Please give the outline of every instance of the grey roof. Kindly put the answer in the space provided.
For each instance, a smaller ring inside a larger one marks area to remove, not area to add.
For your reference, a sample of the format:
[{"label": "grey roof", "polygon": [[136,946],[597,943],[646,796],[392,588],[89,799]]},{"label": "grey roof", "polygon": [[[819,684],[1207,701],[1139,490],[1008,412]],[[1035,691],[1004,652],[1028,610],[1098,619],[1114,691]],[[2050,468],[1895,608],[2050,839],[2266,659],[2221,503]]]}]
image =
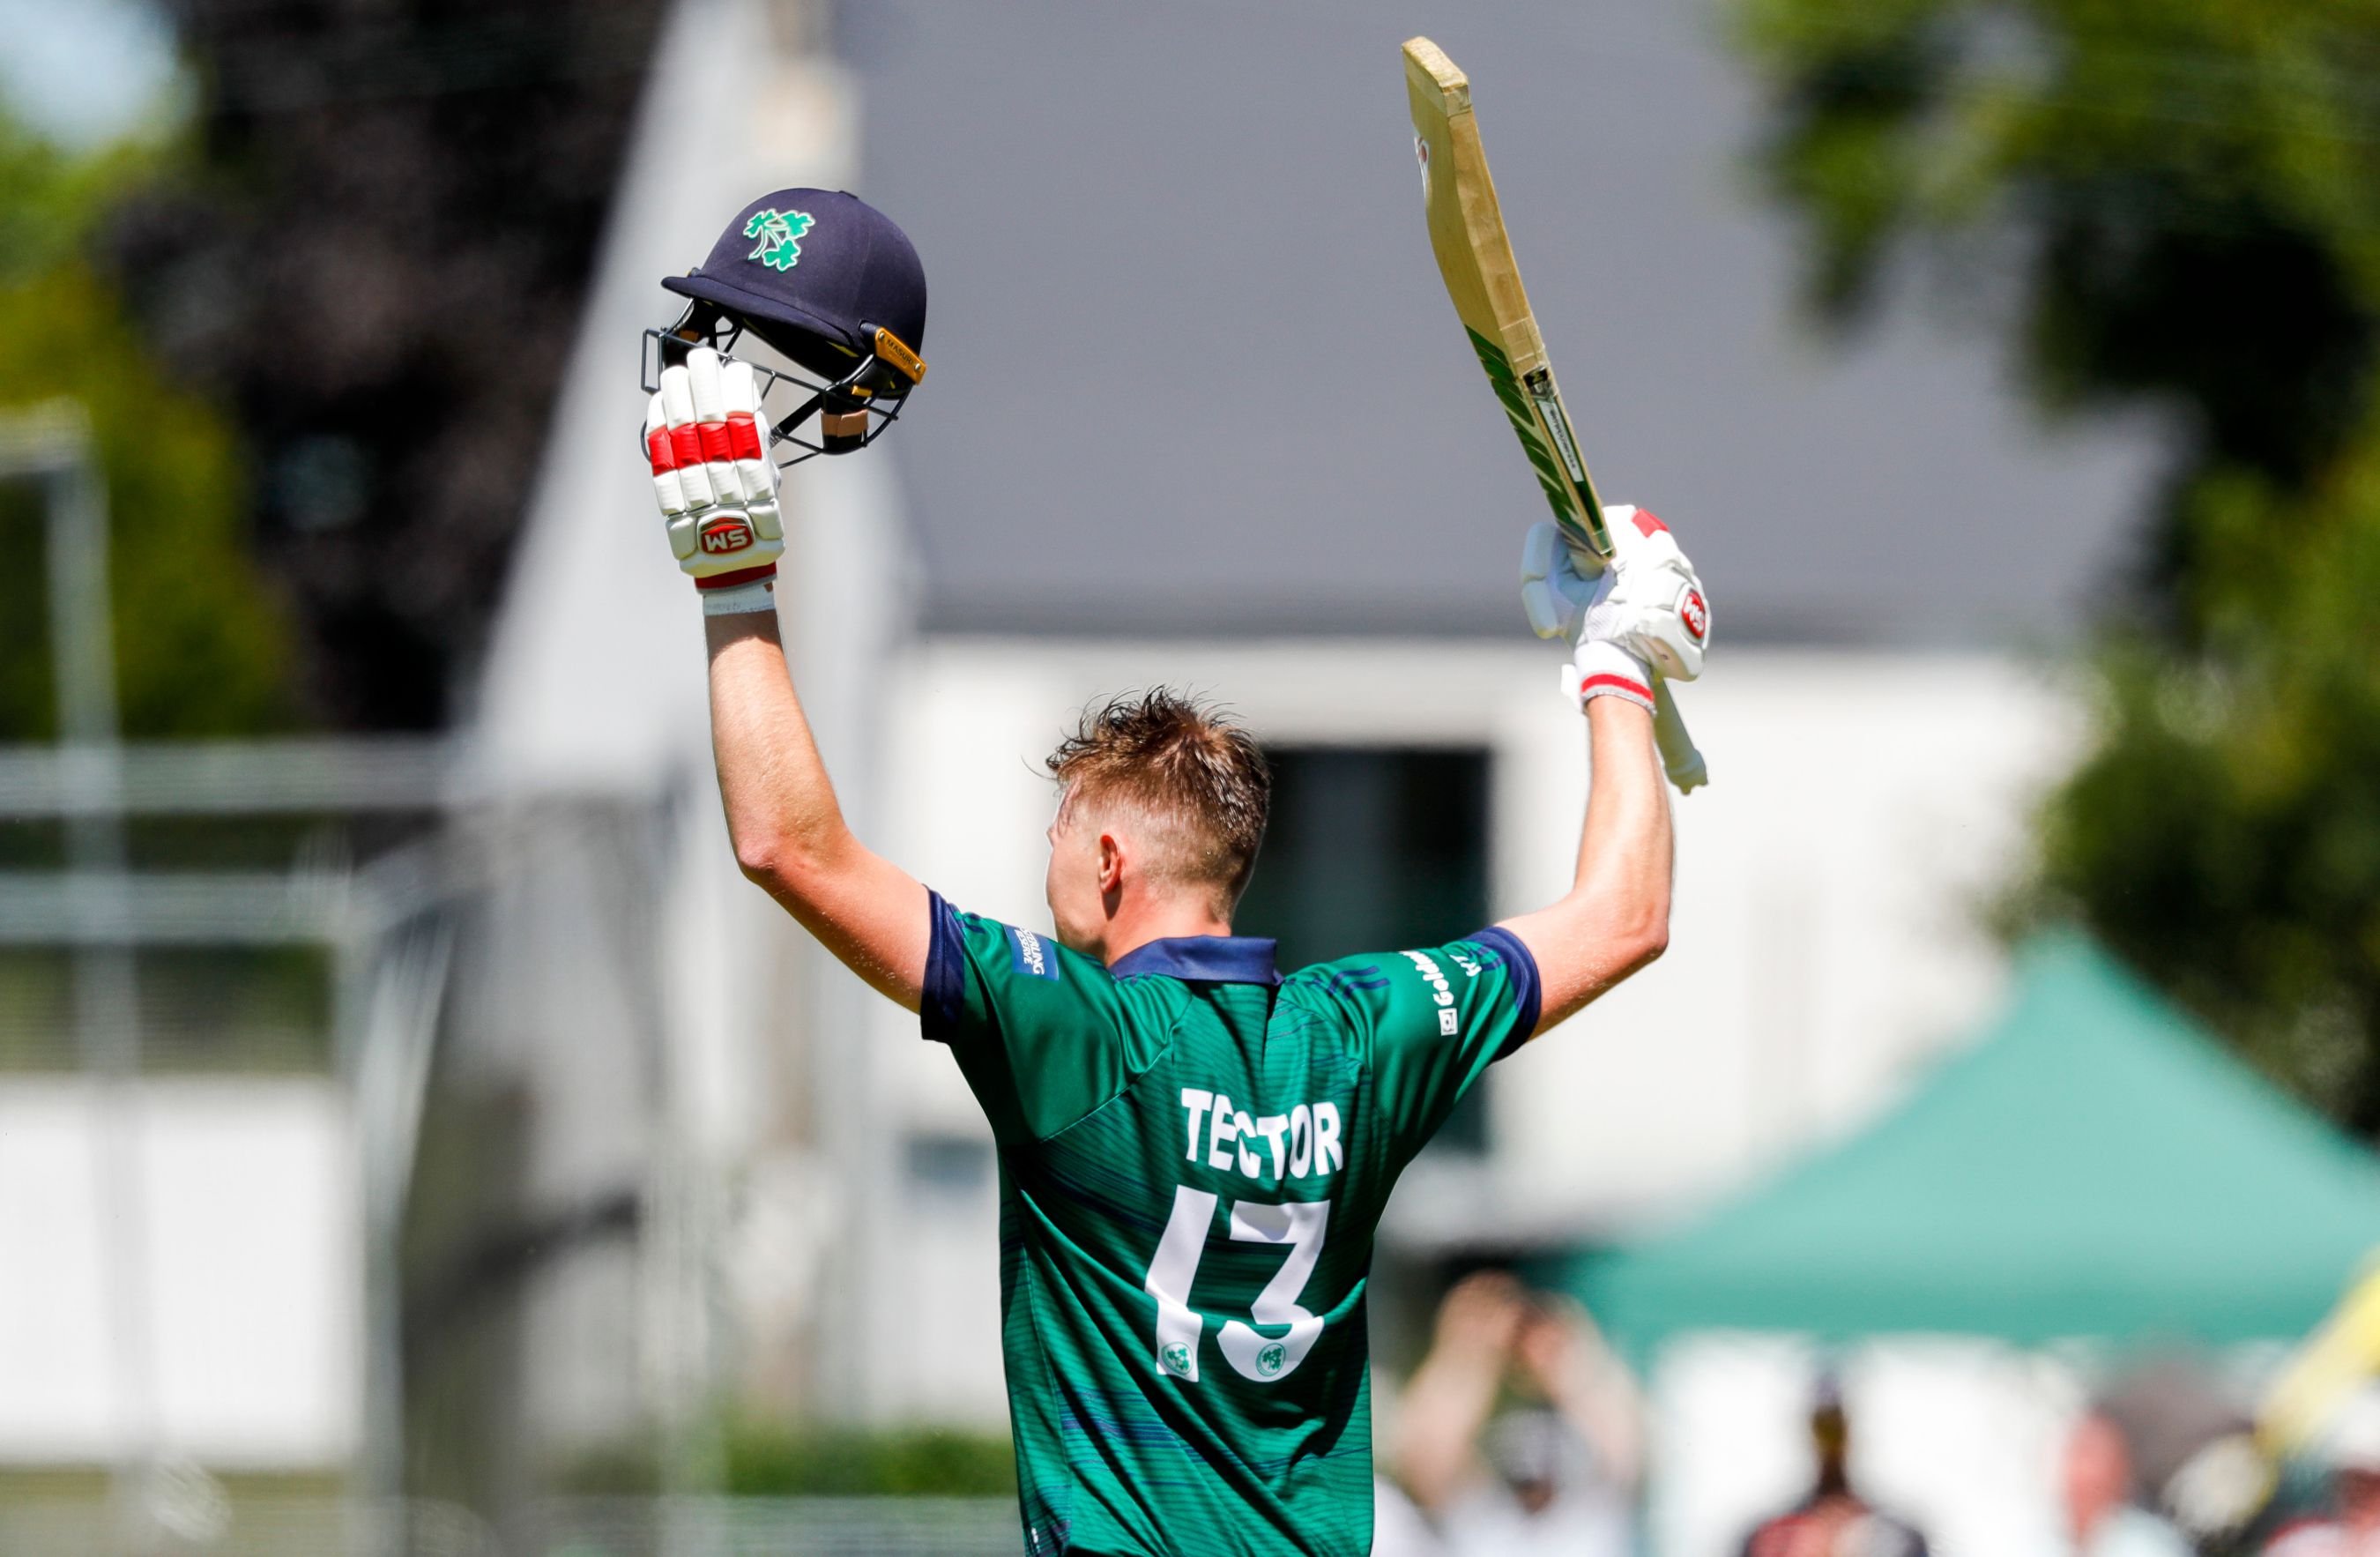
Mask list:
[{"label": "grey roof", "polygon": [[1852,351],[1831,349],[1796,314],[1791,228],[1754,189],[1756,89],[1702,6],[1666,0],[1425,4],[1353,0],[1146,6],[1058,0],[994,6],[875,0],[841,7],[838,48],[865,79],[861,191],[904,224],[924,256],[932,290],[926,385],[890,440],[920,535],[933,628],[1041,631],[1522,630],[1510,580],[1521,532],[1544,508],[1452,318],[1424,235],[1398,46],[1427,30],[1468,70],[1524,276],[1607,499],[1645,502],[1675,524],[1711,586],[1721,644],[1730,637],[1913,644],[1998,642],[2061,634],[2124,558],[2156,450],[2146,426],[2052,436],[2007,389],[1995,337],[1938,327],[1906,308]]}]

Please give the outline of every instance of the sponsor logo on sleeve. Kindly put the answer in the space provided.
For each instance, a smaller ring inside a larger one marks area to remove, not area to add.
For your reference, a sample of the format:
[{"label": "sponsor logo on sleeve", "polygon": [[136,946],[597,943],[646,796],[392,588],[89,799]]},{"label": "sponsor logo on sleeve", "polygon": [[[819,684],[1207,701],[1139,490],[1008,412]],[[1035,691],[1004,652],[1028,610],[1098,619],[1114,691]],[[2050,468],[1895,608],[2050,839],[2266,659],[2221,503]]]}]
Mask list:
[{"label": "sponsor logo on sleeve", "polygon": [[1011,942],[1014,969],[1021,975],[1055,981],[1059,977],[1057,962],[1050,943],[1031,931],[1006,926]]},{"label": "sponsor logo on sleeve", "polygon": [[1419,951],[1406,951],[1402,955],[1410,960],[1432,991],[1432,1000],[1437,1009],[1437,1023],[1440,1035],[1450,1037],[1458,1036],[1460,1029],[1460,1014],[1448,980],[1433,958]]}]

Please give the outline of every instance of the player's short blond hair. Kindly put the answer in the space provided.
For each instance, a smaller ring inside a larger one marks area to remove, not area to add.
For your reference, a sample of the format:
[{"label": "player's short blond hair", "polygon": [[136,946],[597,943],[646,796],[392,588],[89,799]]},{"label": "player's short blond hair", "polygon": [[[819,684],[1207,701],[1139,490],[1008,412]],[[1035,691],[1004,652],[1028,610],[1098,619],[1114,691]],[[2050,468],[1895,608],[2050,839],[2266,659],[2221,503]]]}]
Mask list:
[{"label": "player's short blond hair", "polygon": [[1249,881],[1267,825],[1271,790],[1270,772],[1256,739],[1220,711],[1164,687],[1119,695],[1084,711],[1077,726],[1046,760],[1062,788],[1061,819],[1083,803],[1123,808],[1148,825],[1156,858],[1150,864],[1160,878],[1214,890],[1218,915],[1228,916]]}]

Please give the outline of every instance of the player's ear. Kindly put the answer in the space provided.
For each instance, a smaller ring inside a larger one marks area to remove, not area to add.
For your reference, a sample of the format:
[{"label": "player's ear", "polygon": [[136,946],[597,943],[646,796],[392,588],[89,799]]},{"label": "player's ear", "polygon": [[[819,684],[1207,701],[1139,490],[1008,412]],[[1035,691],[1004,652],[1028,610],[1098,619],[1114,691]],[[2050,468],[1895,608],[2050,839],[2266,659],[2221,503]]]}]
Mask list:
[{"label": "player's ear", "polygon": [[1102,828],[1099,839],[1099,885],[1102,894],[1113,893],[1121,884],[1123,873],[1125,852],[1123,844],[1113,832]]}]

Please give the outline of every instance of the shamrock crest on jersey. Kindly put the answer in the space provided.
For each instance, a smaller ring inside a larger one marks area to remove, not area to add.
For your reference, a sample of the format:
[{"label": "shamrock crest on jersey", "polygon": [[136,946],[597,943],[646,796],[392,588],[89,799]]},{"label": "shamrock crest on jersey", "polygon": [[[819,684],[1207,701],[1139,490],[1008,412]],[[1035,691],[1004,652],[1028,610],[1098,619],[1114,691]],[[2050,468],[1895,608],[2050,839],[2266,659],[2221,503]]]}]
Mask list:
[{"label": "shamrock crest on jersey", "polygon": [[781,272],[790,270],[797,263],[801,253],[799,239],[815,225],[813,217],[805,213],[763,210],[753,214],[745,225],[744,236],[759,239],[747,258]]}]

